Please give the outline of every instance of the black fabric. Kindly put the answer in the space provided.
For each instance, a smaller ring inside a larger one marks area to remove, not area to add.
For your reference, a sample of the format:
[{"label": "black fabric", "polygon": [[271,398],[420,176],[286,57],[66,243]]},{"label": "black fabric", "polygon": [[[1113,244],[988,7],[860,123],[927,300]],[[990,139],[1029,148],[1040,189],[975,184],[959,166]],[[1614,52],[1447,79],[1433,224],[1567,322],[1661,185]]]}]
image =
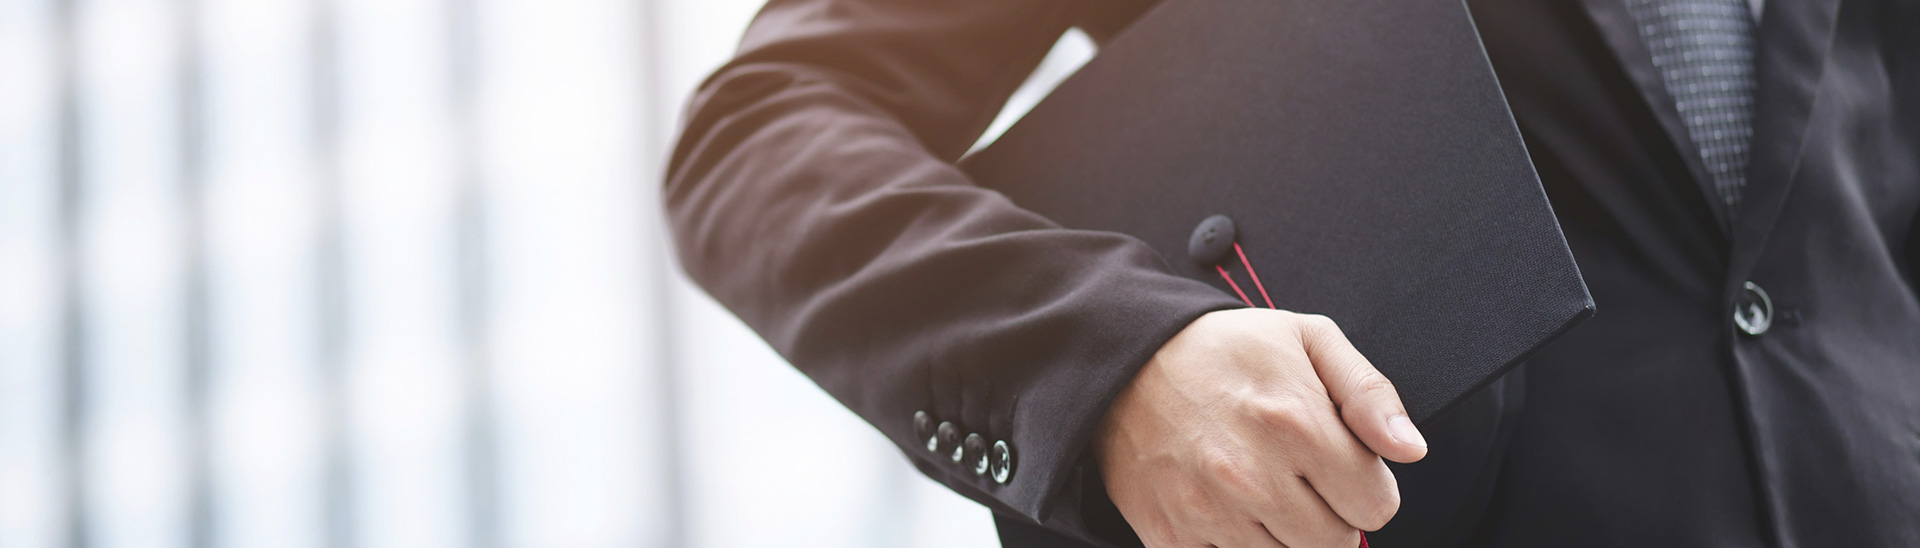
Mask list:
[{"label": "black fabric", "polygon": [[1490,0],[1471,3],[1484,40],[1572,246],[1601,310],[1586,326],[1540,352],[1528,365],[1527,402],[1485,524],[1472,546],[1769,546],[1744,442],[1737,400],[1722,357],[1733,340],[1730,309],[1719,294],[1729,244],[1709,204],[1719,204],[1711,188],[1692,178],[1688,166],[1699,159],[1685,140],[1672,141],[1655,113],[1672,113],[1672,100],[1639,87],[1626,71],[1642,71],[1654,87],[1661,84],[1650,62],[1623,65],[1620,59],[1649,60],[1645,53],[1621,55],[1606,40],[1639,47],[1639,36],[1623,4],[1610,0],[1556,4],[1523,0]]},{"label": "black fabric", "polygon": [[[1106,406],[1163,343],[1203,313],[1242,305],[1209,285],[1174,274],[1154,249],[1125,234],[1067,229],[978,185],[953,165],[1086,4],[1075,1],[990,0],[932,3],[855,0],[777,0],[768,3],[746,33],[739,53],[694,95],[662,189],[681,263],[692,278],[830,394],[877,427],[924,473],[981,504],[1079,535],[1090,535],[1078,512],[1081,458]],[[1013,447],[1018,464],[1004,485],[927,450],[912,427],[916,410]]]},{"label": "black fabric", "polygon": [[[1529,358],[1522,370],[1525,406],[1482,407],[1487,389],[1427,426],[1434,466],[1395,467],[1407,502],[1396,521],[1371,538],[1376,546],[1442,546],[1452,530],[1466,529],[1474,546],[1920,547],[1920,279],[1920,32],[1920,2],[1888,0],[1768,0],[1757,38],[1755,133],[1744,203],[1737,216],[1721,207],[1663,91],[1625,7],[1617,0],[1470,0],[1478,31],[1568,243],[1597,304],[1596,316]],[[1068,24],[1098,20],[1118,30],[1138,3],[1101,0],[921,2],[881,0],[774,0],[750,28],[739,56],[705,83],[690,106],[664,191],[682,263],[692,276],[811,378],[887,435],[928,476],[1004,515],[1066,537],[1121,545],[1126,529],[1112,520],[1082,448],[1111,397],[1160,343],[1202,312],[1241,305],[1216,287],[1177,274],[1150,244],[1118,233],[1067,229],[977,184],[953,165]],[[1021,462],[1011,484],[1001,487],[925,450],[911,430],[918,409],[993,439],[1013,440]],[[1774,327],[1758,337],[1735,333],[1730,308],[1747,280],[1766,287],[1779,310]]]},{"label": "black fabric", "polygon": [[[1016,518],[995,513],[993,517],[996,529],[1002,548],[1096,548],[1100,546],[1050,530],[1044,527]],[[1120,546],[1142,546],[1138,539]]]},{"label": "black fabric", "polygon": [[[1239,242],[1276,306],[1335,317],[1348,337],[1396,387],[1412,418],[1421,423],[1499,376],[1526,354],[1590,314],[1593,306],[1531,166],[1464,6],[1445,2],[1260,0],[1170,0],[1148,13],[991,146],[961,163],[976,181],[1069,228],[1115,231],[1138,237],[1168,257],[1174,272],[1229,290],[1213,265],[1187,260],[1190,234],[1210,214],[1232,217]],[[1264,304],[1242,271],[1242,290]]]},{"label": "black fabric", "polygon": [[[1591,321],[1535,356],[1528,365],[1527,402],[1480,542],[1492,546],[1920,546],[1920,423],[1920,300],[1898,266],[1913,261],[1914,218],[1920,206],[1920,76],[1911,29],[1920,27],[1912,2],[1768,0],[1758,35],[1756,130],[1745,198],[1726,231],[1719,229],[1683,148],[1670,145],[1663,128],[1681,127],[1669,101],[1633,83],[1654,73],[1645,52],[1618,46],[1639,41],[1623,6],[1611,0],[1564,3],[1525,0],[1472,0],[1471,5],[1494,65],[1600,311]],[[1759,337],[1735,332],[1730,310],[1748,280],[1766,288],[1777,305],[1776,324]]]}]

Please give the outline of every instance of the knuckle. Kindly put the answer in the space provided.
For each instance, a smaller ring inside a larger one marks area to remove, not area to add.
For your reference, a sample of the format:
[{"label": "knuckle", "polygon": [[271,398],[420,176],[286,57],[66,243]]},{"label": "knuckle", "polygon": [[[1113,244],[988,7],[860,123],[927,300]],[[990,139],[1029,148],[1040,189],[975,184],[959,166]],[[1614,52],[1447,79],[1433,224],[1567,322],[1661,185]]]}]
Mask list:
[{"label": "knuckle", "polygon": [[1378,507],[1379,517],[1378,521],[1374,524],[1370,530],[1376,530],[1384,526],[1394,518],[1401,507],[1402,501],[1401,496],[1397,488],[1389,488],[1386,491],[1382,501]]},{"label": "knuckle", "polygon": [[1340,333],[1340,329],[1337,323],[1332,319],[1324,315],[1316,314],[1303,314],[1299,316],[1300,320],[1305,327],[1311,331],[1323,335],[1334,335]]},{"label": "knuckle", "polygon": [[[1295,531],[1294,541],[1287,545],[1294,548],[1352,548],[1358,545],[1361,531],[1335,519],[1333,522],[1319,523]],[[1305,545],[1299,547],[1295,542]]]},{"label": "knuckle", "polygon": [[1382,462],[1378,467],[1377,478],[1372,487],[1366,491],[1365,498],[1355,510],[1357,514],[1352,525],[1364,530],[1377,530],[1386,525],[1397,513],[1402,503],[1401,494],[1397,487],[1397,481]]},{"label": "knuckle", "polygon": [[1371,531],[1381,529],[1396,515],[1401,503],[1399,493],[1395,490],[1389,490],[1388,492],[1378,497],[1364,508],[1358,523],[1351,524],[1358,528]]},{"label": "knuckle", "polygon": [[1314,430],[1312,422],[1306,409],[1294,404],[1271,402],[1259,405],[1255,413],[1262,425],[1268,429],[1270,433],[1289,439],[1297,439],[1310,436]]},{"label": "knuckle", "polygon": [[1206,456],[1205,468],[1212,481],[1237,498],[1244,499],[1257,496],[1263,492],[1259,478],[1245,457],[1229,453],[1221,452]]},{"label": "knuckle", "polygon": [[1397,392],[1390,380],[1377,372],[1370,369],[1366,369],[1356,373],[1357,378],[1353,380],[1353,394],[1357,397],[1363,399],[1392,399],[1397,400]]},{"label": "knuckle", "polygon": [[1172,498],[1189,516],[1202,521],[1210,520],[1216,511],[1214,502],[1205,489],[1197,485],[1187,485],[1177,489]]}]

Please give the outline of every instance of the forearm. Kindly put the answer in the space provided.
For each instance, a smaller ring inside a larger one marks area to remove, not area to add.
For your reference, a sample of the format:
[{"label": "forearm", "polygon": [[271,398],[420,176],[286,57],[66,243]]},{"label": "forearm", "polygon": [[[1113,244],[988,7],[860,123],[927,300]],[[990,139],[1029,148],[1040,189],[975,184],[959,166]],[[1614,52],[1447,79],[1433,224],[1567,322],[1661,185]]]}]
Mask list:
[{"label": "forearm", "polygon": [[[1199,315],[1238,303],[1204,284],[1173,276],[1149,246],[1122,234],[1064,229],[974,184],[950,163],[992,115],[1007,91],[960,76],[1029,70],[1038,54],[1003,52],[1001,62],[968,69],[937,65],[928,74],[882,57],[856,38],[880,31],[850,31],[846,44],[816,35],[784,40],[761,24],[740,58],[715,75],[695,98],[664,192],[682,261],[690,274],[821,386],[881,430],[932,476],[976,500],[1044,522],[1070,478],[1106,404],[1163,342]],[[927,450],[913,428],[914,412],[925,411],[966,430],[1016,447],[1016,471],[1005,485]],[[1060,17],[1047,25],[1009,23],[1010,32],[1041,52],[1066,24]],[[928,33],[927,40],[982,33],[952,29]],[[777,3],[762,19],[788,17]],[[924,97],[948,98],[923,107]],[[922,51],[935,61],[947,54]]]}]

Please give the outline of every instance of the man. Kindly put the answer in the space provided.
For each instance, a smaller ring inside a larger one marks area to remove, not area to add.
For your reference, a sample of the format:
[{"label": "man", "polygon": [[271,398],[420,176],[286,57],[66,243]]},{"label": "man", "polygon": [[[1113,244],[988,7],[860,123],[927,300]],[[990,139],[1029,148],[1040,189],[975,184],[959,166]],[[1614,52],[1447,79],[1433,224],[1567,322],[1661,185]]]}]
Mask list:
[{"label": "man", "polygon": [[665,196],[687,271],[804,372],[897,443],[925,474],[992,508],[1008,546],[1356,546],[1364,529],[1378,546],[1920,546],[1920,222],[1920,1],[1883,0],[1471,0],[1467,3],[1598,310],[1597,316],[1536,354],[1523,368],[1420,431],[1405,419],[1394,391],[1326,318],[1247,308],[1212,287],[1174,276],[1145,244],[1122,234],[1066,230],[974,184],[953,165],[1064,29],[1077,25],[1104,41],[1152,6],[1143,0],[773,0],[748,31],[738,55],[699,89],[669,168]]}]

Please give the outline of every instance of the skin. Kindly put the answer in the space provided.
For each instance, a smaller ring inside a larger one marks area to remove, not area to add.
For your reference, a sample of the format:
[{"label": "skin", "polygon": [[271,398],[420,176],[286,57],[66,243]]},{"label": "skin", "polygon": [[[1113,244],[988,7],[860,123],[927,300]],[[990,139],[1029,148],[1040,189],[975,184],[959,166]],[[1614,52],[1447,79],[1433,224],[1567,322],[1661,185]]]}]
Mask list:
[{"label": "skin", "polygon": [[1122,393],[1103,419],[1093,447],[1111,498],[1148,547],[1351,548],[1358,545],[1362,531],[1378,530],[1397,512],[1401,500],[1395,479],[1382,459],[1411,463],[1425,457],[1427,445],[1407,416],[1393,385],[1353,348],[1336,324],[1326,317],[1250,307],[1203,315],[1163,346]]}]

